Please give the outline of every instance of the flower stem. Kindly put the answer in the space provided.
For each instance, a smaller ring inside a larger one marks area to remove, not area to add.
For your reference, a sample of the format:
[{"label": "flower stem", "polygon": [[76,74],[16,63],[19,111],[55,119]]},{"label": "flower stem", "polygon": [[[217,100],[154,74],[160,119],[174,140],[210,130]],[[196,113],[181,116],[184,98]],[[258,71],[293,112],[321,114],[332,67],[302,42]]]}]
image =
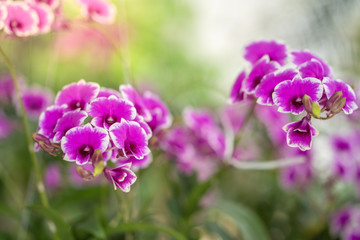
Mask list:
[{"label": "flower stem", "polygon": [[26,113],[24,107],[21,95],[20,88],[15,69],[9,58],[7,56],[1,47],[0,48],[0,54],[2,55],[3,59],[9,70],[14,83],[17,100],[19,104],[19,108],[22,119],[24,130],[26,136],[26,140],[28,145],[28,149],[31,161],[35,172],[37,189],[39,193],[41,200],[43,206],[48,207],[49,205],[45,190],[39,165],[36,158],[35,153],[33,149],[33,142],[31,136],[30,130]]}]

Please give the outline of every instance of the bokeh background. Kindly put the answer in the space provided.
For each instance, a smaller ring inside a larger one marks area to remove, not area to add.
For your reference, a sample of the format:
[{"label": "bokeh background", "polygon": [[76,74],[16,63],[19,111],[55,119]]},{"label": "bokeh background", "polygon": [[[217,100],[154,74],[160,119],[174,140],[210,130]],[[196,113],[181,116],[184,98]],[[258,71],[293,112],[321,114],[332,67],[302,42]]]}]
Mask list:
[{"label": "bokeh background", "polygon": [[[273,39],[285,42],[291,49],[308,49],[327,61],[336,76],[358,87],[360,48],[360,0],[303,0],[299,1],[267,0],[246,1],[242,0],[130,0],[113,1],[118,11],[116,24],[105,26],[84,23],[79,20],[79,9],[72,0],[63,0],[64,12],[71,20],[68,31],[56,31],[46,35],[23,39],[6,38],[0,44],[13,61],[18,73],[22,75],[29,85],[39,85],[51,89],[54,95],[66,84],[82,79],[97,82],[103,86],[118,89],[119,84],[129,83],[131,78],[136,87],[151,90],[159,94],[169,107],[176,123],[181,122],[181,115],[184,107],[206,108],[218,115],[227,103],[231,87],[237,75],[246,65],[243,56],[244,46],[255,40]],[[340,184],[335,190],[337,197],[332,206],[323,204],[328,197],[322,180],[327,177],[331,148],[327,141],[329,134],[352,130],[343,116],[325,123],[314,124],[325,134],[315,139],[316,157],[315,165],[319,179],[305,189],[286,190],[280,185],[278,170],[260,171],[229,169],[217,183],[213,195],[237,204],[238,215],[232,217],[232,205],[221,213],[215,210],[205,211],[195,217],[191,235],[203,239],[256,239],[257,233],[262,231],[270,239],[336,239],[330,235],[329,220],[332,209],[343,204],[358,202],[353,189],[347,185]],[[172,165],[163,155],[155,154],[153,164],[147,169],[141,171],[131,193],[125,196],[122,192],[116,195],[109,184],[78,186],[69,181],[68,163],[39,152],[43,169],[54,163],[61,166],[63,185],[55,190],[48,188],[51,203],[73,227],[77,239],[106,239],[102,227],[108,216],[115,216],[121,211],[120,221],[136,220],[141,221],[149,220],[165,223],[181,231],[187,231],[190,224],[189,216],[185,217],[181,207],[191,189],[196,185],[194,176],[177,176]],[[38,202],[27,152],[20,121],[16,116],[16,109],[2,109],[11,115],[15,131],[5,139],[0,140],[1,181],[0,186],[0,239],[15,239],[20,228],[19,223],[27,227],[27,234],[23,233],[18,239],[49,239],[49,233],[43,220],[27,210],[19,210],[19,206],[29,205]],[[115,239],[168,239],[152,233],[138,233],[131,236],[119,235]],[[111,42],[98,33],[97,28],[105,32]],[[0,64],[1,74],[8,74],[5,65]],[[271,159],[271,155],[265,152],[261,160]],[[235,231],[239,225],[244,234],[239,234]],[[134,210],[130,206],[135,203],[141,208]],[[36,130],[37,122],[33,120],[32,131]],[[231,233],[223,233],[225,228]],[[103,201],[108,208],[104,210]]]}]

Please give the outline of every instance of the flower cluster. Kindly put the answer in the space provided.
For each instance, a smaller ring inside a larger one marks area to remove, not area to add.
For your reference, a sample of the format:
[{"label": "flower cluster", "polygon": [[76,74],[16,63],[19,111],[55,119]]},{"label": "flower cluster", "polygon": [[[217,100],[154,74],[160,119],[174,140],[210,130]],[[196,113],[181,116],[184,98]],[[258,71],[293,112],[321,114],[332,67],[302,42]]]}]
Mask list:
[{"label": "flower cluster", "polygon": [[340,236],[342,240],[351,240],[360,239],[360,207],[358,206],[353,206],[349,205],[351,206],[346,206],[340,209],[333,214],[331,221],[331,233],[336,236]]},{"label": "flower cluster", "polygon": [[[130,191],[130,186],[135,182],[136,176],[132,170],[148,166],[151,160],[149,141],[152,135],[165,128],[171,124],[171,116],[167,107],[154,93],[146,92],[141,96],[131,85],[120,85],[120,92],[111,89],[101,88],[97,83],[81,81],[67,85],[57,94],[54,105],[47,108],[40,116],[38,131],[32,136],[38,145],[35,147],[40,148],[53,155],[62,154],[64,160],[77,163],[77,173],[85,180],[91,180],[102,172],[105,176],[114,186],[126,192]],[[116,165],[115,169],[106,166],[108,165]]]},{"label": "flower cluster", "polygon": [[[0,3],[0,29],[4,28],[4,31],[7,35],[19,37],[25,37],[47,33],[59,26],[63,25],[63,17],[60,0],[26,0],[22,1],[5,1]],[[116,8],[112,3],[106,0],[77,0],[78,3],[81,9],[83,16],[89,20],[103,24],[109,24],[115,21]]]},{"label": "flower cluster", "polygon": [[172,128],[167,134],[162,142],[162,147],[165,151],[167,153],[174,158],[179,169],[186,174],[196,173],[199,181],[205,181],[217,171],[221,162],[225,156],[225,135],[223,131],[216,123],[213,117],[207,112],[203,110],[197,110],[190,108],[184,109],[183,117],[186,126],[177,126]]},{"label": "flower cluster", "polygon": [[289,123],[282,127],[287,134],[287,144],[291,147],[297,147],[303,151],[311,148],[312,137],[317,136],[318,132],[311,124],[311,118],[322,119],[328,119],[342,111],[346,114],[350,114],[358,108],[354,91],[349,85],[342,81],[333,77],[329,66],[321,59],[309,51],[289,51],[286,45],[273,41],[261,41],[252,43],[245,48],[245,53],[244,57],[251,65],[250,71],[241,71],[234,84],[230,96],[232,102],[255,99],[259,105],[276,106],[279,112],[284,113],[290,113],[296,115],[306,112],[306,114],[301,120]]}]

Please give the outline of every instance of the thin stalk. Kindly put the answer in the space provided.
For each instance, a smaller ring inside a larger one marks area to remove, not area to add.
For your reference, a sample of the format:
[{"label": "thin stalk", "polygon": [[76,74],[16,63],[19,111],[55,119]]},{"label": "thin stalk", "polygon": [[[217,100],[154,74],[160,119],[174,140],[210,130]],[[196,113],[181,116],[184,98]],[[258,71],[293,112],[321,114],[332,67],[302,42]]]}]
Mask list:
[{"label": "thin stalk", "polygon": [[48,207],[49,205],[45,190],[39,165],[37,161],[35,153],[33,149],[33,143],[28,122],[28,119],[24,107],[21,95],[20,88],[17,77],[15,69],[13,65],[1,47],[0,48],[0,54],[2,55],[3,59],[9,70],[14,83],[17,100],[19,104],[20,115],[21,115],[23,125],[27,143],[28,145],[28,149],[30,157],[35,173],[37,190],[38,190],[43,206]]},{"label": "thin stalk", "polygon": [[[40,169],[35,153],[33,149],[33,141],[31,135],[30,128],[28,123],[28,119],[26,114],[22,99],[18,79],[16,73],[15,68],[1,47],[0,48],[0,53],[10,73],[13,80],[16,94],[16,97],[19,104],[19,109],[22,120],[23,125],[27,143],[28,147],[29,155],[34,169],[36,184],[37,189],[40,196],[41,202],[44,207],[48,208],[49,204],[44,185]],[[56,228],[50,228],[50,230],[53,235],[54,239],[60,239],[57,233]],[[48,225],[53,224],[48,222]]]},{"label": "thin stalk", "polygon": [[306,162],[304,161],[306,160],[302,157],[296,157],[298,158],[286,159],[282,159],[270,161],[249,161],[243,162],[236,160],[232,160],[229,164],[238,169],[249,170],[268,170],[281,168],[289,166],[298,164]]}]

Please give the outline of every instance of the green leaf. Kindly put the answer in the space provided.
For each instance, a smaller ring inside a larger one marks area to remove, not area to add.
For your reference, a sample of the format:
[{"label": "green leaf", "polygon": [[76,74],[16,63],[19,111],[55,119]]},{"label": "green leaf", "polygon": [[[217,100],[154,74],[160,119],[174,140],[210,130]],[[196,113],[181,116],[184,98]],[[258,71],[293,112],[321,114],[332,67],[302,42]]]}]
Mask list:
[{"label": "green leaf", "polygon": [[28,206],[28,209],[33,212],[41,216],[50,221],[55,225],[57,233],[60,239],[73,240],[73,236],[71,232],[70,226],[66,223],[62,216],[57,213],[57,212],[50,208],[45,207],[40,205],[31,205],[33,206]]},{"label": "green leaf", "polygon": [[209,232],[211,233],[215,233],[217,235],[223,240],[233,240],[234,238],[233,236],[224,229],[218,224],[215,222],[206,222],[204,225],[205,229]]},{"label": "green leaf", "polygon": [[119,226],[108,229],[108,233],[109,235],[113,235],[118,233],[122,233],[140,231],[149,231],[160,232],[165,233],[173,237],[173,239],[180,240],[186,240],[186,237],[182,234],[173,229],[166,226],[156,224],[142,223],[126,223],[124,224],[120,224]]},{"label": "green leaf", "polygon": [[106,239],[106,234],[104,229],[100,222],[98,217],[94,216],[90,217],[88,217],[85,221],[78,225],[78,228],[90,233],[96,237],[100,239]]},{"label": "green leaf", "polygon": [[244,238],[246,240],[269,240],[270,237],[263,223],[259,217],[249,208],[241,204],[228,201],[220,201],[216,208],[230,217],[234,220],[234,223],[239,232]]},{"label": "green leaf", "polygon": [[317,102],[313,102],[312,107],[312,112],[315,116],[319,118],[320,116],[321,110],[319,104]]}]

